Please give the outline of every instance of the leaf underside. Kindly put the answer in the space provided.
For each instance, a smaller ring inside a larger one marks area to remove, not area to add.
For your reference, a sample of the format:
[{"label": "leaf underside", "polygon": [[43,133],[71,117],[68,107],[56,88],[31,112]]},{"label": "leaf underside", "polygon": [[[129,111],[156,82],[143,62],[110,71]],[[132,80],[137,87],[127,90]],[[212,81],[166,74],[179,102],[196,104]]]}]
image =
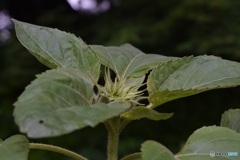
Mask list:
[{"label": "leaf underside", "polygon": [[199,56],[197,57],[186,57],[162,63],[152,70],[147,82],[147,89],[150,94],[149,99],[150,102],[155,105],[159,105],[169,101],[183,97],[189,96],[209,90],[223,88],[234,87],[240,85],[240,64],[236,62],[221,59],[221,58],[213,56]]},{"label": "leaf underside", "polygon": [[134,108],[129,111],[125,112],[126,113],[121,114],[121,118],[123,118],[127,120],[138,120],[143,118],[147,118],[148,119],[157,121],[160,120],[165,120],[173,116],[173,113],[160,113],[152,109],[151,109],[144,107],[139,106],[139,107]]},{"label": "leaf underside", "polygon": [[0,160],[26,160],[28,159],[29,147],[28,141],[25,136],[21,135],[15,135],[9,138],[4,141],[0,141]]}]

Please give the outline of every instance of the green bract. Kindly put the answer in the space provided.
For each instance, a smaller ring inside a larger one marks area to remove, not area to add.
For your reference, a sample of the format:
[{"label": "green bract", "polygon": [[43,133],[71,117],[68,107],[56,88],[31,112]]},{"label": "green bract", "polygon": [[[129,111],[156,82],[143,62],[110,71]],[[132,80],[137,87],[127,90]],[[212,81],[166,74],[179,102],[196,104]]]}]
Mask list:
[{"label": "green bract", "polygon": [[[14,20],[16,32],[18,38],[23,45],[28,50],[42,63],[50,68],[49,70],[36,76],[36,78],[25,90],[14,104],[15,108],[14,113],[15,120],[22,132],[33,138],[58,136],[69,133],[87,126],[93,127],[101,123],[105,125],[108,131],[109,136],[108,145],[108,160],[118,160],[117,152],[120,133],[129,122],[145,118],[152,120],[164,120],[173,116],[173,113],[160,113],[153,109],[169,101],[214,89],[233,87],[240,85],[240,63],[222,59],[218,57],[205,55],[194,57],[193,56],[180,58],[174,57],[169,57],[153,54],[146,54],[129,44],[125,44],[121,46],[111,46],[89,45],[79,38],[72,34],[55,29],[34,25]],[[159,143],[154,141],[147,141],[142,145],[141,152],[132,154],[121,159],[124,160],[201,160],[206,160],[211,159],[210,151],[222,152],[233,151],[240,153],[239,117],[239,110],[231,110],[223,114],[221,123],[222,127],[213,126],[209,127],[204,127],[194,132],[190,137],[181,151],[175,155],[165,147]],[[24,136],[16,136],[4,141],[0,141],[0,159],[13,159],[26,160],[29,147],[32,149],[41,149],[58,152],[77,160],[85,160],[87,159],[77,154],[64,149],[53,146],[40,144],[30,144],[28,148],[28,142]],[[239,157],[232,157],[233,160],[239,159]],[[5,154],[4,150],[12,150]],[[229,159],[225,156],[220,159]]]}]

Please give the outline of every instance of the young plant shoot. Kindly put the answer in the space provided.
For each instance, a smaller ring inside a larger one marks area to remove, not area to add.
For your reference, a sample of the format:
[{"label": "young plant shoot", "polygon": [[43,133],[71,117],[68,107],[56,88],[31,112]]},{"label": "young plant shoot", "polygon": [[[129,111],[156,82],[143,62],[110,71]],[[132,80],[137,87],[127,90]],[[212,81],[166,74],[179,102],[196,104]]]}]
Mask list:
[{"label": "young plant shoot", "polygon": [[[118,157],[118,146],[120,133],[130,122],[144,118],[157,121],[169,119],[174,113],[161,113],[154,109],[165,103],[176,99],[193,95],[210,90],[223,88],[234,87],[240,85],[240,63],[223,59],[219,57],[205,55],[196,57],[192,56],[180,58],[176,57],[170,57],[154,54],[146,54],[129,44],[117,46],[88,45],[80,38],[72,34],[55,29],[30,24],[14,20],[16,35],[23,46],[43,64],[50,69],[38,75],[35,80],[28,85],[15,104],[14,115],[15,121],[24,135],[15,135],[4,141],[0,141],[0,159],[9,160],[27,160],[29,151],[33,149],[46,150],[62,154],[76,160],[87,160],[87,158],[66,149],[46,144],[29,143],[26,137],[33,138],[38,138],[59,136],[70,133],[88,126],[93,127],[103,123],[108,131],[107,160],[200,160],[211,160],[213,156],[218,156],[223,160],[231,159],[236,160],[240,159],[240,146],[240,125],[239,120],[240,110],[230,110],[223,114],[221,126],[209,126],[198,129],[189,137],[186,143],[178,153],[174,154],[160,143],[152,140],[143,143],[139,152],[122,157]],[[233,150],[235,156],[224,154]],[[221,155],[217,153],[225,153]]]}]

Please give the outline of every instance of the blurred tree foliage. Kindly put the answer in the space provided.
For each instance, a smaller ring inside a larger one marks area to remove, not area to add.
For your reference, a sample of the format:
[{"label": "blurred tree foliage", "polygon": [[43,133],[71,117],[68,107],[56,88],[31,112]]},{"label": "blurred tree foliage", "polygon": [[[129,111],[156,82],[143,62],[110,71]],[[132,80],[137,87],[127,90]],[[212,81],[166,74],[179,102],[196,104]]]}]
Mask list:
[{"label": "blurred tree foliage", "polygon": [[[66,0],[27,0],[23,1],[7,0],[0,0],[0,10],[5,10],[14,18],[23,21],[44,26],[52,27],[71,32],[81,37],[89,44],[118,45],[125,43],[131,43],[145,52],[149,52],[172,56],[181,56],[205,54],[212,54],[236,61],[240,61],[240,1],[234,0],[230,1],[224,0],[172,0],[164,1],[154,0],[150,1],[138,0],[109,0],[111,6],[109,10],[105,12],[96,14],[80,11],[73,11]],[[169,120],[160,122],[154,122],[141,120],[132,123],[124,130],[120,147],[120,152],[121,156],[133,152],[138,151],[142,142],[148,139],[155,139],[167,146],[172,150],[176,152],[190,134],[196,129],[204,125],[208,125],[219,124],[220,117],[224,110],[239,106],[238,96],[240,87],[237,88],[207,92],[199,95],[178,100],[163,105],[159,110],[175,112],[175,116]],[[11,28],[11,37],[5,44],[0,46],[1,60],[0,67],[0,138],[4,139],[13,134],[19,133],[17,126],[15,126],[12,115],[13,106],[12,105],[30,81],[34,79],[34,75],[47,69],[37,61],[20,45],[15,36],[13,28]],[[95,129],[87,128],[62,137],[37,140],[31,141],[51,143],[69,148],[88,156],[93,160],[105,159],[106,133],[102,125]],[[53,157],[57,159],[65,159],[60,156],[43,152],[35,151],[31,155],[30,159],[39,160],[45,160],[52,159],[46,157]],[[103,1],[99,0],[99,4]],[[149,128],[145,128],[146,124]]]}]

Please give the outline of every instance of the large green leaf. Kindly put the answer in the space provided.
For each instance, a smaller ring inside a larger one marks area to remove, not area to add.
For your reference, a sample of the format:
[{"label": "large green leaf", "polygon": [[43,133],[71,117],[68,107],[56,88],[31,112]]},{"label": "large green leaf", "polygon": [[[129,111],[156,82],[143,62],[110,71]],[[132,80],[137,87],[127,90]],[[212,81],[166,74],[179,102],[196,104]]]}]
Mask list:
[{"label": "large green leaf", "polygon": [[2,142],[0,142],[0,160],[26,160],[28,159],[29,147],[28,141],[25,136],[21,135],[15,135],[11,137]]},{"label": "large green leaf", "polygon": [[[153,141],[147,141],[143,143],[141,148],[143,160],[209,160],[213,159],[220,160],[239,160],[240,146],[240,134],[230,129],[223,127],[212,126],[208,127],[204,127],[195,131],[189,138],[183,148],[179,153],[174,156],[172,152],[170,151],[164,146],[157,142]],[[224,154],[221,156],[217,156],[217,154]],[[230,156],[230,154],[234,155],[236,156]],[[211,152],[211,157],[210,155]]]},{"label": "large green leaf", "polygon": [[138,119],[146,118],[152,120],[158,121],[159,120],[165,120],[173,116],[173,113],[160,113],[152,109],[140,106],[135,108],[134,108],[129,111],[125,112],[126,113],[121,114],[121,118],[123,118],[129,120],[140,120]]},{"label": "large green leaf", "polygon": [[151,140],[149,140],[143,143],[141,148],[142,154],[142,156],[143,160],[178,160],[176,159],[175,159],[173,153],[166,148],[166,147],[159,143]]},{"label": "large green leaf", "polygon": [[22,94],[14,105],[16,106],[14,111],[15,121],[20,127],[20,131],[27,133],[29,137],[43,137],[60,135],[88,126],[94,126],[103,121],[119,114],[126,110],[129,106],[125,104],[93,104],[94,102],[93,83],[87,79],[77,70],[70,68],[57,68],[59,69],[54,69],[37,76],[37,79],[30,84]]},{"label": "large green leaf", "polygon": [[[230,129],[223,127],[212,126],[208,127],[204,127],[195,131],[189,138],[183,148],[175,157],[181,160],[209,160],[213,159],[210,155],[210,152],[212,153],[211,155],[214,156],[218,153],[222,153],[224,154],[228,152],[234,152],[239,154],[240,152],[240,134]],[[213,158],[219,160],[239,160],[239,155],[230,157],[231,156],[217,156]]]},{"label": "large green leaf", "polygon": [[167,57],[154,54],[145,54],[141,51],[129,44],[127,44],[117,47],[112,46],[106,47],[97,45],[93,45],[91,46],[96,53],[97,56],[100,60],[102,64],[110,68],[115,72],[118,77],[128,78],[129,77],[140,77],[145,75],[148,71],[150,69],[159,63],[168,60],[172,58],[168,57]]},{"label": "large green leaf", "polygon": [[236,131],[239,133],[240,133],[240,109],[231,109],[227,111],[222,115],[221,122],[221,126],[226,127],[227,127]]},{"label": "large green leaf", "polygon": [[92,80],[97,81],[99,75],[100,65],[94,53],[90,47],[84,42],[79,38],[72,34],[64,32],[59,30],[30,24],[22,22],[15,20],[13,20],[15,24],[15,28],[17,36],[22,45],[28,49],[38,60],[47,66],[51,68],[64,67],[76,68],[83,73],[87,73],[92,79]]},{"label": "large green leaf", "polygon": [[213,56],[200,56],[196,57],[187,57],[162,63],[155,68],[154,68],[149,77],[147,83],[147,89],[150,94],[149,99],[150,102],[155,105],[159,105],[164,103],[175,99],[192,95],[205,91],[215,89],[231,87],[234,87],[240,84],[240,64],[236,62],[221,59],[221,58]]}]

